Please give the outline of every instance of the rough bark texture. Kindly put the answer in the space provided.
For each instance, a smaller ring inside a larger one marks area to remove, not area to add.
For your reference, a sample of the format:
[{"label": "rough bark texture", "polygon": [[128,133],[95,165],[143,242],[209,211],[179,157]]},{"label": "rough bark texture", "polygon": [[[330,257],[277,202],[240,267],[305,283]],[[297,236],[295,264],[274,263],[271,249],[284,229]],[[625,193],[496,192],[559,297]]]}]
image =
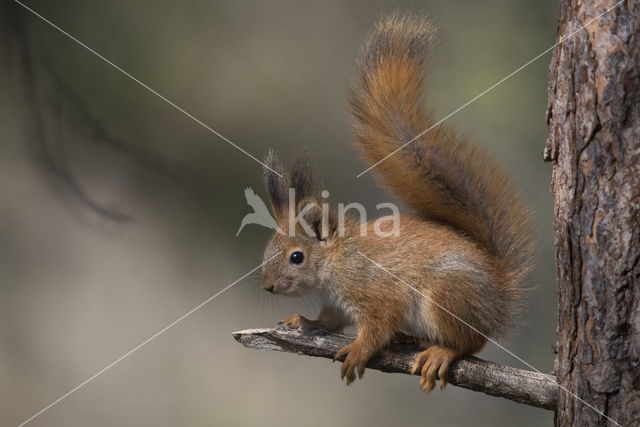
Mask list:
[{"label": "rough bark texture", "polygon": [[[640,78],[640,0],[626,0],[606,15],[565,41],[555,50],[550,67],[548,121],[550,133],[545,152],[545,160],[553,162],[554,224],[559,305],[556,371],[559,384],[624,426],[640,426],[640,216]],[[563,0],[559,17],[558,40],[569,35],[616,3],[611,0]],[[613,425],[613,423],[567,393],[560,392],[556,421],[559,426],[580,425]]]},{"label": "rough bark texture", "polygon": [[[453,363],[449,373],[449,383],[454,385],[546,409],[554,409],[558,399],[558,388],[554,376],[523,370],[501,365],[474,357],[469,357]],[[269,329],[250,329],[233,333],[234,338],[245,346],[257,349],[282,351],[332,359],[337,351],[354,340],[354,336],[339,333],[305,334],[295,330]],[[392,372],[409,374],[413,361],[421,349],[410,343],[395,342],[370,360],[366,367],[386,372]]]}]

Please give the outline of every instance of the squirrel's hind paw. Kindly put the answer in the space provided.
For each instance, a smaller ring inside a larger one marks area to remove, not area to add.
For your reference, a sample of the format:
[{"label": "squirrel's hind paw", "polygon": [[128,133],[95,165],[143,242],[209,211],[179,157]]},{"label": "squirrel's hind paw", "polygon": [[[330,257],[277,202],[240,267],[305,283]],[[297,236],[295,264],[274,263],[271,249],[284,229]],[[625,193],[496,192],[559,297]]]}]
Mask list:
[{"label": "squirrel's hind paw", "polygon": [[449,366],[456,358],[456,354],[454,350],[437,345],[433,345],[418,355],[415,360],[410,373],[414,374],[420,370],[421,374],[421,378],[418,386],[425,392],[430,392],[435,386],[436,372],[440,382],[441,390],[445,388],[447,382]]}]

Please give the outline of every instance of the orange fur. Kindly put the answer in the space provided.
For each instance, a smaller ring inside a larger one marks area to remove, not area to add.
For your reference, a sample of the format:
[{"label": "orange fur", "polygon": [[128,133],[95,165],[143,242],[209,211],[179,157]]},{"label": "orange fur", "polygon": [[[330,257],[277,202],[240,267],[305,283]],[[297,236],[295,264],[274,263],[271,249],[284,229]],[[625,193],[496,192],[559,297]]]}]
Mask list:
[{"label": "orange fur", "polygon": [[[518,285],[529,269],[532,248],[528,213],[505,174],[488,156],[446,127],[438,126],[384,161],[372,170],[383,184],[418,212],[400,215],[400,236],[380,237],[375,234],[372,221],[366,224],[366,235],[361,235],[359,221],[348,221],[344,235],[338,234],[334,211],[330,217],[327,233],[321,232],[319,184],[306,157],[297,160],[289,177],[280,179],[266,168],[265,175],[273,209],[281,229],[287,226],[285,190],[292,185],[300,197],[295,212],[310,204],[306,217],[316,235],[306,235],[297,227],[295,237],[275,233],[265,251],[265,260],[281,252],[277,258],[263,267],[263,287],[276,293],[297,295],[314,291],[323,297],[325,304],[318,320],[310,320],[295,314],[283,322],[291,327],[337,330],[352,322],[358,325],[357,339],[336,354],[336,359],[345,359],[340,374],[349,384],[363,374],[368,359],[402,331],[431,346],[417,357],[413,370],[421,373],[420,387],[427,392],[434,388],[436,375],[445,386],[450,365],[455,359],[480,351],[489,336],[500,334],[508,325],[522,292]],[[422,87],[425,55],[434,31],[426,19],[407,15],[393,15],[378,23],[365,46],[359,63],[360,84],[352,90],[350,98],[357,144],[369,164],[373,165],[433,124],[432,114],[422,106]],[[293,265],[288,259],[294,250],[304,253],[304,262]],[[271,167],[283,170],[271,152],[265,162]],[[388,272],[373,264],[371,260],[381,264]]]}]

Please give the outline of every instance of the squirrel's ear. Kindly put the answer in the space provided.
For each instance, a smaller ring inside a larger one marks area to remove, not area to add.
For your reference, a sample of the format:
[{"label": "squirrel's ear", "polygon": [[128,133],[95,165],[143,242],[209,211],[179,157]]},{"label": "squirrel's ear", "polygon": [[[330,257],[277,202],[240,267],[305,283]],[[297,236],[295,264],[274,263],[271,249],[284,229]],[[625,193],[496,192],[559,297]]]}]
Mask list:
[{"label": "squirrel's ear", "polygon": [[[298,203],[296,211],[301,214],[301,222],[296,223],[297,231],[308,235],[311,237],[315,236],[319,242],[327,243],[333,237],[337,229],[337,218],[334,211],[330,210],[328,205],[321,205],[315,201],[310,199],[306,199]],[[307,230],[304,224],[308,226]]]},{"label": "squirrel's ear", "polygon": [[274,216],[278,224],[282,228],[287,217],[288,195],[288,181],[284,171],[283,165],[277,157],[274,151],[270,149],[264,161],[265,166],[264,171],[264,177],[266,186],[269,196]]},{"label": "squirrel's ear", "polygon": [[304,151],[302,154],[297,156],[292,166],[290,174],[290,179],[291,187],[295,189],[296,200],[311,199],[319,201],[321,188],[321,183],[319,179],[315,174],[312,165],[309,153]]}]

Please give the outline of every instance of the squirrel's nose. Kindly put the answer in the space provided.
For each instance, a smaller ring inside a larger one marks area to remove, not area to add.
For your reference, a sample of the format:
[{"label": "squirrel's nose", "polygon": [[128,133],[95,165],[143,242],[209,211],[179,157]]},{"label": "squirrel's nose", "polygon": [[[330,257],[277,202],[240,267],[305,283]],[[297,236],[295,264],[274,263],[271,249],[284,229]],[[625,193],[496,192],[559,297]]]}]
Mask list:
[{"label": "squirrel's nose", "polygon": [[263,287],[266,291],[271,292],[273,292],[274,288],[274,286],[272,285],[263,285]]}]

